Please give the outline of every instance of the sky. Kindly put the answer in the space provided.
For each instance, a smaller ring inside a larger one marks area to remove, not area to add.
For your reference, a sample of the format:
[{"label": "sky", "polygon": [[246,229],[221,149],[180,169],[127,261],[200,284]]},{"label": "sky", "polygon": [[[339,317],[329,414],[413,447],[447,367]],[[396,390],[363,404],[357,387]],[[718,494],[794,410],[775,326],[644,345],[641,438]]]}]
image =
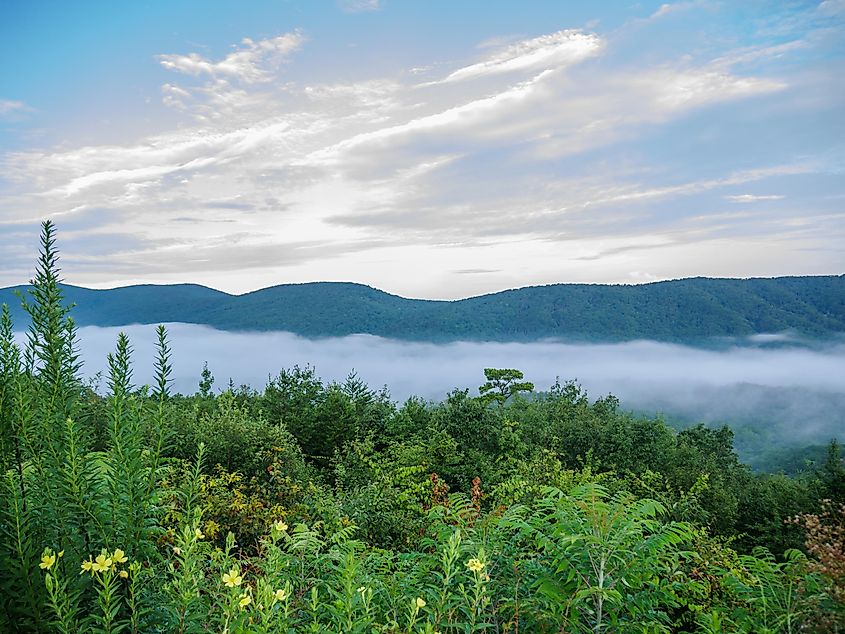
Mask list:
[{"label": "sky", "polygon": [[845,0],[622,2],[387,0],[312,0],[78,2],[4,0],[0,2],[0,231],[0,287],[25,282],[32,277],[41,220],[55,221],[65,281],[98,289],[129,284],[195,282],[236,294],[275,284],[329,280],[359,282],[407,297],[451,299],[529,285],[572,282],[635,283],[694,276],[738,277],[845,273]]}]

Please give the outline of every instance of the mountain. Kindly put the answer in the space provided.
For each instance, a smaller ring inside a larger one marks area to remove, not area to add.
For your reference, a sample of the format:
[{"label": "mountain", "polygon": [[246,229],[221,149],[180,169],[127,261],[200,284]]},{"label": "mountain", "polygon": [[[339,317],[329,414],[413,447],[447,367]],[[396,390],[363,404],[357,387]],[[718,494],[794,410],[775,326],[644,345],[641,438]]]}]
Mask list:
[{"label": "mountain", "polygon": [[[786,331],[813,338],[845,333],[845,275],[739,279],[693,278],[638,285],[563,284],[520,288],[456,301],[406,299],[360,284],[325,282],[274,286],[238,296],[197,285],[140,285],[98,291],[69,285],[63,286],[67,301],[76,303],[73,313],[78,325],[116,326],[137,323],[184,322],[202,324],[225,330],[282,330],[313,338],[363,333],[407,340],[428,341],[476,340],[517,341],[558,338],[592,341],[615,341],[635,339],[687,342],[715,337],[737,337]],[[0,289],[0,302],[9,303],[17,329],[25,326],[26,318],[13,291],[25,291],[25,286]]]}]

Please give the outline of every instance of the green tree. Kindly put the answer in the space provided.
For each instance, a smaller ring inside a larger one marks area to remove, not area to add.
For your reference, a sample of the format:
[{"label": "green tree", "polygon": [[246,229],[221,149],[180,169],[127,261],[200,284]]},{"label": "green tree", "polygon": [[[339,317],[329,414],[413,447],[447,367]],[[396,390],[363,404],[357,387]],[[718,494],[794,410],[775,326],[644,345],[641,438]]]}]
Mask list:
[{"label": "green tree", "polygon": [[496,402],[501,408],[507,400],[521,392],[532,392],[535,384],[523,380],[525,375],[518,369],[505,369],[485,368],[484,372],[487,382],[479,387],[480,398],[485,402]]},{"label": "green tree", "polygon": [[841,455],[839,442],[834,438],[829,443],[825,462],[821,469],[820,478],[825,493],[825,497],[839,503],[845,502],[845,464]]},{"label": "green tree", "polygon": [[204,362],[199,385],[199,395],[203,398],[208,398],[211,394],[211,392],[215,379],[208,367],[207,362]]}]

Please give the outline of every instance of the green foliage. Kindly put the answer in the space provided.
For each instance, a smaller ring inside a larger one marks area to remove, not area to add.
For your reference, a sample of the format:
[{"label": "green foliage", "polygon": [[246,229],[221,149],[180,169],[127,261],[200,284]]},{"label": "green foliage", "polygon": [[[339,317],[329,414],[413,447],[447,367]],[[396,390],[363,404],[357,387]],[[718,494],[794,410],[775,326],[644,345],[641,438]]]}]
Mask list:
[{"label": "green foliage", "polygon": [[157,523],[157,459],[147,445],[155,424],[143,418],[140,402],[130,394],[129,341],[121,334],[116,353],[109,358],[108,441],[104,451],[93,451],[91,433],[75,420],[83,390],[80,380],[74,325],[63,302],[59,279],[53,225],[44,222],[39,262],[29,299],[24,302],[31,321],[23,351],[19,351],[11,339],[11,329],[7,317],[2,330],[4,447],[12,447],[4,453],[4,494],[0,500],[0,586],[4,589],[3,609],[7,620],[26,630],[41,631],[48,627],[49,619],[37,606],[61,597],[47,595],[62,589],[64,602],[75,601],[84,588],[84,580],[76,579],[51,589],[31,579],[45,546],[63,553],[62,562],[77,567],[93,544],[118,545],[135,555],[153,558],[158,554],[153,540]]},{"label": "green foliage", "polygon": [[170,402],[166,406],[166,412],[170,418],[173,432],[168,455],[183,459],[189,459],[196,454],[199,443],[206,446],[206,458],[209,465],[219,465],[228,471],[239,471],[249,477],[265,474],[275,455],[281,453],[288,469],[293,473],[299,473],[304,467],[300,450],[290,433],[282,425],[271,425],[259,414],[255,414],[247,407],[239,404],[233,392],[226,391],[209,403],[193,403],[189,401]]},{"label": "green foliage", "polygon": [[199,396],[203,398],[207,398],[211,395],[211,391],[215,380],[213,375],[208,367],[207,362],[204,362],[199,385]]},{"label": "green foliage", "polygon": [[828,446],[826,457],[821,472],[821,481],[820,485],[823,490],[823,497],[834,501],[835,502],[845,503],[845,458],[841,454],[841,448],[837,439],[832,439]]},{"label": "green foliage", "polygon": [[541,572],[534,584],[539,619],[551,617],[550,625],[563,619],[570,623],[574,631],[640,631],[650,628],[665,630],[671,622],[667,610],[678,606],[676,595],[680,587],[674,579],[681,557],[678,547],[691,539],[690,527],[681,523],[663,523],[659,519],[666,511],[658,502],[646,499],[637,500],[623,494],[612,496],[600,485],[590,484],[575,488],[567,495],[552,489],[541,502],[538,510],[527,522],[526,538],[533,540],[540,555]]},{"label": "green foliage", "polygon": [[756,549],[754,554],[740,557],[740,569],[725,573],[726,585],[736,603],[729,616],[726,611],[720,619],[725,627],[730,627],[733,631],[765,634],[777,632],[793,633],[802,629],[801,624],[811,620],[814,603],[805,596],[800,596],[801,589],[806,593],[815,589],[815,580],[807,575],[806,558],[797,549],[785,552],[785,561],[779,563],[766,549]]},{"label": "green foliage", "polygon": [[522,381],[524,375],[521,371],[514,369],[504,369],[486,368],[484,372],[486,381],[479,389],[480,399],[485,402],[496,402],[501,408],[507,400],[517,395],[521,392],[531,392],[534,388],[534,383]]}]

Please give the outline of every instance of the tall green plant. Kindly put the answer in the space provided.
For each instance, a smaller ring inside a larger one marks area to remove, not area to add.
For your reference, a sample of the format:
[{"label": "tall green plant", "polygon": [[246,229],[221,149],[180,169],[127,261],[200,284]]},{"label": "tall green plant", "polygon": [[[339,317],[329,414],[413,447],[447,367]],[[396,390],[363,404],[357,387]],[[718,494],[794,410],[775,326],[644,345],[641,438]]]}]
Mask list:
[{"label": "tall green plant", "polygon": [[[148,430],[140,400],[132,391],[131,347],[127,335],[119,333],[115,353],[109,354],[108,445],[102,457],[100,473],[106,488],[105,497],[108,501],[107,523],[109,530],[102,543],[107,547],[120,546],[132,556],[152,557],[155,553],[151,537],[156,528],[155,517],[156,498],[154,492],[162,436],[161,421],[152,418],[152,429]],[[167,351],[166,334],[163,329],[159,331],[159,347]],[[155,443],[151,452],[149,442],[151,436]]]},{"label": "tall green plant", "polygon": [[[154,536],[158,528],[158,484],[160,457],[164,443],[164,402],[168,396],[169,350],[164,329],[159,329],[159,356],[156,367],[157,415],[146,417],[137,394],[132,393],[129,340],[121,333],[115,354],[109,356],[108,433],[104,452],[92,452],[91,432],[77,417],[82,386],[75,326],[63,299],[53,223],[48,221],[42,224],[41,249],[34,279],[22,304],[30,320],[22,351],[14,344],[12,323],[7,309],[0,316],[0,459],[3,471],[0,517],[0,616],[22,631],[49,631],[51,626],[42,607],[57,599],[46,594],[54,591],[35,578],[45,551],[62,553],[63,567],[78,568],[85,559],[102,548],[124,549],[134,557],[155,558],[156,552]],[[91,600],[86,579],[70,576],[62,583],[63,600],[74,613]]]},{"label": "tall green plant", "polygon": [[14,408],[15,393],[20,373],[20,351],[14,340],[13,325],[8,306],[4,303],[0,309],[0,469],[3,473],[14,466],[19,475],[22,469],[22,458],[15,418],[13,414]]},{"label": "tall green plant", "polygon": [[42,224],[41,247],[35,275],[26,297],[21,297],[22,305],[30,320],[23,349],[20,353],[11,340],[12,325],[7,313],[3,319],[0,352],[3,358],[3,424],[4,446],[12,448],[16,469],[6,473],[4,502],[0,508],[0,529],[5,537],[0,562],[0,587],[7,590],[5,608],[13,621],[35,629],[42,627],[38,612],[33,604],[43,598],[43,587],[37,593],[26,579],[37,564],[41,548],[79,532],[77,509],[66,485],[81,440],[79,430],[73,422],[80,387],[79,372],[81,365],[77,351],[75,325],[64,302],[60,281],[54,226],[49,220]]},{"label": "tall green plant", "polygon": [[540,503],[539,511],[530,518],[531,535],[543,557],[545,572],[539,576],[535,584],[542,611],[572,624],[572,631],[599,633],[609,631],[642,631],[645,626],[663,629],[669,625],[667,609],[676,605],[673,586],[667,582],[677,563],[679,545],[692,537],[687,524],[661,521],[666,512],[660,503],[647,499],[636,500],[622,494],[612,496],[600,485],[589,484],[574,488],[568,495],[550,488]]}]

